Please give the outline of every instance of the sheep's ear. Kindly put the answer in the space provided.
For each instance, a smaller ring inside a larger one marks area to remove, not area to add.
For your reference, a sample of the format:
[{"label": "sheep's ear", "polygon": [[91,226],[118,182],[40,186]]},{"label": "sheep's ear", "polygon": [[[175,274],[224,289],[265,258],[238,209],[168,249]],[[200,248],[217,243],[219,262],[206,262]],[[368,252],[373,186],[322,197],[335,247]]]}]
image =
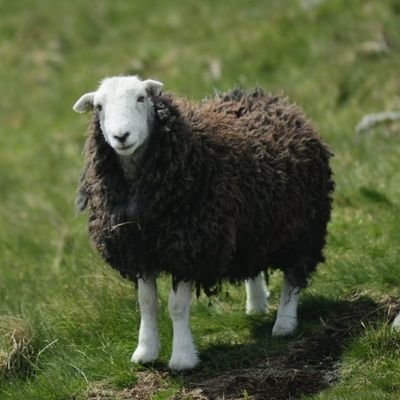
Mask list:
[{"label": "sheep's ear", "polygon": [[83,95],[82,95],[74,105],[73,110],[78,113],[83,113],[92,109],[93,109],[93,104],[95,93],[96,92],[91,92]]},{"label": "sheep's ear", "polygon": [[155,80],[149,79],[144,81],[143,82],[143,83],[148,94],[149,95],[155,97],[157,97],[161,95],[162,91],[163,83],[160,82]]}]

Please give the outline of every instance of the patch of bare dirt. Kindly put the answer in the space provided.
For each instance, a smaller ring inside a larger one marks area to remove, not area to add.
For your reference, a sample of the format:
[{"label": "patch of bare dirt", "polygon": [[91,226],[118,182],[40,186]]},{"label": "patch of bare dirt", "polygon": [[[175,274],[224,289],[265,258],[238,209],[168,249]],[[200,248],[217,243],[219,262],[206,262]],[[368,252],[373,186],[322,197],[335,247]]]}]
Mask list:
[{"label": "patch of bare dirt", "polygon": [[87,400],[147,400],[151,398],[151,396],[158,392],[168,388],[168,384],[167,380],[168,376],[167,372],[160,372],[148,370],[150,371],[143,371],[136,373],[137,381],[134,387],[128,389],[120,390],[108,389],[99,384],[90,388],[86,397]]}]

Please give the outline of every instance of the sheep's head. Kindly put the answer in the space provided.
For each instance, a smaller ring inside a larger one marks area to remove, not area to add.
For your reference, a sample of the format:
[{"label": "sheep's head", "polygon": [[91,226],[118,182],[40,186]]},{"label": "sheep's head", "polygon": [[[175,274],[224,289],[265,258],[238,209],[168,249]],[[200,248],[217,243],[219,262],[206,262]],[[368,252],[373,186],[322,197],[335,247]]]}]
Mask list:
[{"label": "sheep's head", "polygon": [[135,76],[127,76],[125,77],[115,77],[107,78],[102,81],[97,91],[84,94],[79,99],[73,107],[74,111],[80,113],[88,111],[93,109],[99,113],[99,119],[101,128],[106,141],[119,155],[127,156],[132,154],[144,143],[150,132],[154,117],[154,113],[152,103],[152,97],[160,95],[163,83],[149,79],[142,81]]}]

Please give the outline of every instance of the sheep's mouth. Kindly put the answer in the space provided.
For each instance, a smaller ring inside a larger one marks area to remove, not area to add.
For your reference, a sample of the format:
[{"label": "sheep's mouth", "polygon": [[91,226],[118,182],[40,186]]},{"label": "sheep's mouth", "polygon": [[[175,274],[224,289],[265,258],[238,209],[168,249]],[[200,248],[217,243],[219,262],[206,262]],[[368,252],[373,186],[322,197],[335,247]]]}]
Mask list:
[{"label": "sheep's mouth", "polygon": [[116,147],[114,147],[114,150],[118,153],[122,155],[128,155],[132,153],[135,149],[136,144],[134,143],[129,145],[124,145]]},{"label": "sheep's mouth", "polygon": [[128,150],[134,147],[135,145],[134,143],[129,145],[123,146],[122,146],[118,149],[123,150]]}]

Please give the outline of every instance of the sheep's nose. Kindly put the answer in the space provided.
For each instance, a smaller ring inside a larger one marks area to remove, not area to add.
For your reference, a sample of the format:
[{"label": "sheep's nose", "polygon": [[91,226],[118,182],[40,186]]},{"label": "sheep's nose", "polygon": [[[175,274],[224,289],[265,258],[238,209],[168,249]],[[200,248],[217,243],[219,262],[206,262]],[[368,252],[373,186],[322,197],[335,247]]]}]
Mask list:
[{"label": "sheep's nose", "polygon": [[115,139],[121,143],[123,144],[126,140],[130,134],[129,132],[126,132],[121,135],[113,135],[114,139]]}]

